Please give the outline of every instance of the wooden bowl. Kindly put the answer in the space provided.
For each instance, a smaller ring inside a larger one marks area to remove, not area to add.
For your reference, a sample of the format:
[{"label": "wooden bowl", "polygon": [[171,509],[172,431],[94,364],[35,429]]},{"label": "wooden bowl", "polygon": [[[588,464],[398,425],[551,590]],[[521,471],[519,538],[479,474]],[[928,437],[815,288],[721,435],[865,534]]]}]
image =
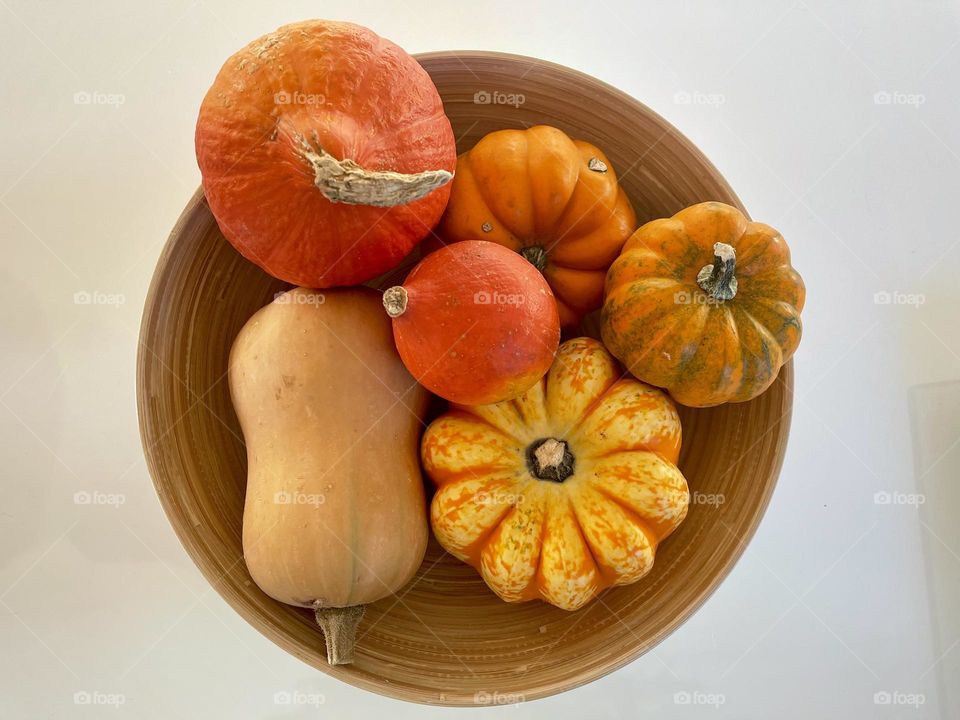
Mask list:
[{"label": "wooden bowl", "polygon": [[[242,324],[284,286],[241,257],[223,238],[199,190],[176,224],[159,261],[144,309],[138,360],[138,410],[147,464],[164,508],[183,545],[211,584],[248,622],[281,647],[320,670],[359,687],[404,700],[441,705],[482,705],[540,698],[586,683],[625,665],[659,643],[689,617],[720,584],[744,550],[768,504],[785,451],[792,399],[792,367],[788,363],[771,389],[751,402],[701,410],[681,409],[684,441],[680,463],[694,498],[686,521],[659,549],[653,571],[637,584],[608,590],[581,611],[569,613],[540,602],[506,604],[493,595],[473,569],[453,559],[432,540],[419,574],[399,594],[370,605],[361,624],[355,664],[330,668],[325,661],[324,640],[309,611],[280,604],[262,593],[249,577],[240,548],[246,465],[243,438],[231,405],[226,376],[229,349]],[[672,126],[642,104],[606,84],[562,66],[519,56],[482,52],[438,52],[418,57],[439,88],[462,152],[485,134],[498,128],[551,124],[601,147],[613,163],[641,221],[668,215],[699,201],[718,200],[742,207],[735,194],[708,160]]]}]

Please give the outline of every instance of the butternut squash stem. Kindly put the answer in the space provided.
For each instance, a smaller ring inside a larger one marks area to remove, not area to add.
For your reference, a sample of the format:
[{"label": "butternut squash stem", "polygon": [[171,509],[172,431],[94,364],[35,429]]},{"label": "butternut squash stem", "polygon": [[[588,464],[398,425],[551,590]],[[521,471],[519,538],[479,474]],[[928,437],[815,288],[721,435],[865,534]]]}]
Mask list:
[{"label": "butternut squash stem", "polygon": [[738,282],[735,276],[736,253],[734,248],[728,244],[719,242],[714,244],[714,260],[712,264],[704,266],[697,275],[697,283],[711,298],[721,301],[733,299],[737,294]]},{"label": "butternut squash stem", "polygon": [[322,630],[325,638],[328,664],[333,665],[340,665],[352,663],[354,658],[354,650],[357,630],[365,610],[365,606],[359,605],[340,608],[333,608],[321,607],[319,601],[314,604],[316,622]]},{"label": "butternut squash stem", "polygon": [[314,175],[314,183],[319,190],[330,202],[381,207],[390,207],[411,203],[424,197],[436,189],[448,183],[453,177],[453,173],[440,169],[408,174],[386,171],[364,169],[352,159],[339,160],[320,147],[318,142],[312,144],[301,136],[299,153],[310,166]]},{"label": "butternut squash stem", "polygon": [[406,310],[408,302],[408,292],[403,286],[394,286],[384,291],[382,302],[387,313],[392,319],[401,316]]}]

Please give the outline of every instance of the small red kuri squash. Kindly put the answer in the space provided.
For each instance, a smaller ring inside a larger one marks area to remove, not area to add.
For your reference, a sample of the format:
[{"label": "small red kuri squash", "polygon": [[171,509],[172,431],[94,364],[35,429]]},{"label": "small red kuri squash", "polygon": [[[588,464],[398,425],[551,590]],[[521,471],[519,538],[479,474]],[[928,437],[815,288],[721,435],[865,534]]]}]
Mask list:
[{"label": "small red kuri squash", "polygon": [[455,138],[434,84],[420,65],[401,48],[356,24],[315,20],[287,25],[252,42],[226,61],[202,103],[196,127],[196,151],[206,197],[223,233],[239,252],[277,278],[296,284],[320,288],[362,283],[394,267],[437,223],[447,202],[456,160]]},{"label": "small red kuri squash", "polygon": [[482,405],[507,400],[522,394],[548,372],[559,344],[560,326],[556,302],[547,281],[532,265],[516,253],[492,242],[466,241],[445,247],[425,257],[409,274],[403,284],[386,290],[382,301],[393,322],[394,339],[402,361],[414,377],[430,391],[450,401],[470,405]]}]

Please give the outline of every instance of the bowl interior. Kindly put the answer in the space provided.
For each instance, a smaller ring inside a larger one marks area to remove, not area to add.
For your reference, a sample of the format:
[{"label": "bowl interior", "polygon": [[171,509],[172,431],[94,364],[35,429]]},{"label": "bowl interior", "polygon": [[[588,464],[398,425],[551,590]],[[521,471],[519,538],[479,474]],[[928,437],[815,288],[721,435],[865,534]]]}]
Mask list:
[{"label": "bowl interior", "polygon": [[[355,664],[333,668],[326,664],[323,637],[308,611],[283,605],[264,595],[249,578],[241,552],[241,530],[246,463],[243,439],[231,405],[226,377],[228,353],[235,335],[250,316],[285,286],[243,259],[223,238],[199,190],[175,226],[157,267],[144,312],[138,367],[138,401],[142,436],[150,472],[168,517],[189,553],[216,590],[259,631],[302,660],[342,680],[388,696],[431,704],[469,705],[532,699],[562,691],[609,673],[650,649],[690,616],[727,574],[756,528],[772,492],[785,449],[792,393],[792,365],[786,366],[771,389],[751,402],[702,410],[681,408],[684,442],[680,464],[694,497],[686,522],[660,547],[653,572],[635,585],[608,590],[582,610],[571,614],[536,601],[517,605],[500,602],[472,569],[446,554],[433,540],[416,578],[398,594],[369,606],[360,630]],[[722,177],[694,146],[654,112],[610,86],[567,68],[519,56],[477,52],[441,52],[418,57],[438,86],[462,152],[493,129],[549,124],[598,145],[607,153],[642,222],[707,199],[741,205]]]}]

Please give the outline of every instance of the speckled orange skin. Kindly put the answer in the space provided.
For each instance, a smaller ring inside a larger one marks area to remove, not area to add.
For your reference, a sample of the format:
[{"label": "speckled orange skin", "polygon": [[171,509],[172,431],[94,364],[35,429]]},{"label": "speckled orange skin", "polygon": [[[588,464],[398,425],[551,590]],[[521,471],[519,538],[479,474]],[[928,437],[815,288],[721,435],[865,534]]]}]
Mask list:
[{"label": "speckled orange skin", "polygon": [[[562,326],[575,325],[583,315],[601,306],[605,273],[636,226],[636,216],[626,195],[618,184],[613,167],[601,150],[586,142],[571,139],[556,127],[536,126],[525,130],[507,129],[488,134],[469,151],[459,156],[452,192],[438,231],[444,243],[471,239],[492,241],[516,251],[538,245],[548,252],[543,272],[556,297]],[[605,173],[588,169],[590,158],[598,158],[606,167]]]},{"label": "speckled orange skin", "polygon": [[[779,232],[766,224],[750,221],[737,209],[719,202],[706,202],[689,207],[671,217],[647,222],[632,235],[607,275],[601,330],[604,344],[636,378],[668,390],[677,403],[698,407],[750,400],[767,389],[800,343],[805,289],[802,279],[791,266],[789,248]],[[715,242],[730,244],[736,251],[737,296],[724,302],[711,299],[696,283],[699,270],[713,261],[713,247]]]},{"label": "speckled orange skin", "polygon": [[438,169],[455,171],[456,151],[453,133],[438,93],[426,71],[403,49],[365,28],[351,23],[314,20],[286,25],[250,43],[226,61],[204,99],[197,119],[195,146],[206,198],[223,234],[240,253],[272,275],[293,284],[316,288],[360,284],[396,266],[437,223],[449,198],[449,183],[410,203],[385,208],[328,201],[314,184],[315,172],[299,151],[301,137],[340,160],[351,159],[365,169],[409,174]]},{"label": "speckled orange skin", "polygon": [[[447,551],[478,569],[495,594],[509,602],[540,599],[567,610],[579,609],[607,587],[635,582],[651,569],[658,543],[671,533],[686,516],[689,498],[687,483],[676,465],[681,443],[681,426],[675,407],[663,392],[631,378],[622,378],[622,370],[599,342],[585,337],[564,342],[548,375],[515,401],[476,407],[454,406],[430,425],[421,443],[423,467],[438,488],[431,505],[431,525],[438,540]],[[575,458],[573,473],[561,483],[537,478],[527,464],[527,448],[545,437],[565,441]]]},{"label": "speckled orange skin", "polygon": [[445,399],[466,405],[494,403],[519,396],[544,376],[550,368],[560,341],[560,327],[555,300],[547,282],[526,260],[494,243],[472,241],[446,246],[427,256],[413,269],[402,284],[408,293],[407,310],[393,321],[394,339],[400,355],[409,372],[427,389]]}]

